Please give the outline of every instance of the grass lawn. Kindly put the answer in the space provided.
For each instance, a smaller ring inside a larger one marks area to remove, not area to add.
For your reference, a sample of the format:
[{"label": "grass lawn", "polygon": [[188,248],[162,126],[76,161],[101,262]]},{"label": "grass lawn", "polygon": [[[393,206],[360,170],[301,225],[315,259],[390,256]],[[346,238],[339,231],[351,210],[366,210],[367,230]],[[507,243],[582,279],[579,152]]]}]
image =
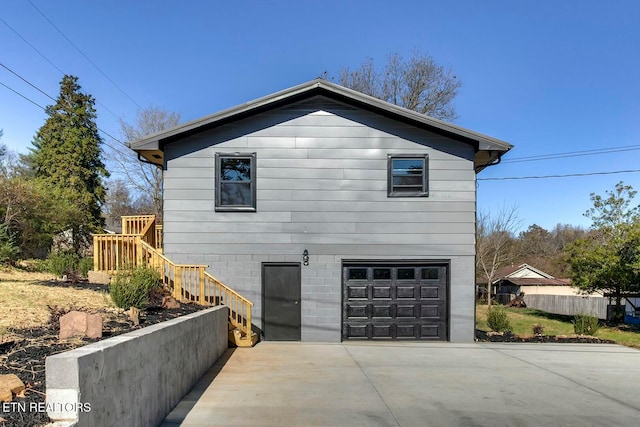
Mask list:
[{"label": "grass lawn", "polygon": [[[530,308],[506,308],[514,334],[521,336],[529,336],[533,335],[532,326],[537,323],[544,327],[543,335],[574,335],[574,331],[572,321],[573,317],[553,314]],[[631,347],[640,348],[640,329],[636,328],[635,329],[624,326],[619,328],[602,326],[596,334],[597,338],[612,340],[619,344]],[[490,331],[487,325],[487,305],[476,305],[476,328],[485,331]]]},{"label": "grass lawn", "polygon": [[86,309],[98,309],[114,307],[108,294],[105,289],[80,289],[68,283],[57,283],[51,280],[53,275],[48,273],[34,273],[5,268],[0,270],[0,327],[0,335],[9,328],[21,329],[42,326],[48,322],[50,312],[47,306],[72,307],[80,307]]}]

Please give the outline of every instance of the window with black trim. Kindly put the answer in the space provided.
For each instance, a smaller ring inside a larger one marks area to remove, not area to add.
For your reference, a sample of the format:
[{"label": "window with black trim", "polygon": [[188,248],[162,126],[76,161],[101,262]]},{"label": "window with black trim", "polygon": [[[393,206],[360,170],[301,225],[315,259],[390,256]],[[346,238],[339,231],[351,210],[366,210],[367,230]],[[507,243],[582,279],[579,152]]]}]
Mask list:
[{"label": "window with black trim", "polygon": [[215,211],[239,211],[256,212],[256,153],[215,153],[215,167],[216,171],[215,180],[216,193],[215,202]]},{"label": "window with black trim", "polygon": [[421,155],[411,154],[388,154],[388,197],[428,197],[429,193],[428,188],[428,154]]}]

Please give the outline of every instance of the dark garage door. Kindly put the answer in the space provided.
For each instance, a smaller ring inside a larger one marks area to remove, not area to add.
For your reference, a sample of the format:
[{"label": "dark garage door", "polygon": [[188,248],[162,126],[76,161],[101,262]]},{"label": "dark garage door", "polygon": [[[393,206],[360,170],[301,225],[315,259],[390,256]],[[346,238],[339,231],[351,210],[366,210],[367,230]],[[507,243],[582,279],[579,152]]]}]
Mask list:
[{"label": "dark garage door", "polygon": [[352,263],[343,265],[343,339],[400,339],[447,340],[447,299],[448,265],[422,263],[385,264]]}]

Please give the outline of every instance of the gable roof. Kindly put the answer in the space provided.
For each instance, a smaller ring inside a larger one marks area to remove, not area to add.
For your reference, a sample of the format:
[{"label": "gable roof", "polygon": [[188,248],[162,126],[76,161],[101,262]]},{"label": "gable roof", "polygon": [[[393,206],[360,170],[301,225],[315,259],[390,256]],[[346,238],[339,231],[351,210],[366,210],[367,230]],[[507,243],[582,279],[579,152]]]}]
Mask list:
[{"label": "gable roof", "polygon": [[322,79],[310,81],[202,118],[194,120],[131,142],[130,147],[149,162],[159,165],[163,165],[164,145],[173,141],[263,112],[315,96],[320,95],[367,110],[473,145],[476,153],[474,161],[476,172],[500,161],[500,157],[513,147],[509,143],[398,106]]},{"label": "gable roof", "polygon": [[537,278],[554,279],[554,277],[526,263],[524,263],[518,266],[512,266],[506,267],[500,270],[497,275],[497,278],[494,283],[500,280],[508,278]]}]

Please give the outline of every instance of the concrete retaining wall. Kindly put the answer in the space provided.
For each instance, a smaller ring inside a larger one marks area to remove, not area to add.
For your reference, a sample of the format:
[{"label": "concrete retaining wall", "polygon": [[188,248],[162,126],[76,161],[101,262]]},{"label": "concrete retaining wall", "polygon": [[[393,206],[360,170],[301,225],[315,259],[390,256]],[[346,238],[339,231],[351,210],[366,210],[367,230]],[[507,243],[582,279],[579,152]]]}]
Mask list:
[{"label": "concrete retaining wall", "polygon": [[228,307],[219,306],[168,321],[52,356],[46,358],[47,413],[52,420],[76,422],[78,426],[157,426],[176,404],[186,395],[201,376],[209,369],[228,347]]}]

